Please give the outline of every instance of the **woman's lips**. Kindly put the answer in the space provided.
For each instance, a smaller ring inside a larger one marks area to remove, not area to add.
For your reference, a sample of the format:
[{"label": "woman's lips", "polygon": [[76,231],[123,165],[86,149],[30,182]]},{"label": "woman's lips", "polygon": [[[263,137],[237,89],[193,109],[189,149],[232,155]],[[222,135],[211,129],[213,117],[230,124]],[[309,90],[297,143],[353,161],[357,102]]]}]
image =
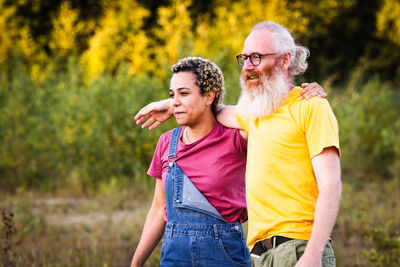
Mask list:
[{"label": "woman's lips", "polygon": [[185,113],[183,112],[174,112],[175,117],[176,116],[182,115]]}]

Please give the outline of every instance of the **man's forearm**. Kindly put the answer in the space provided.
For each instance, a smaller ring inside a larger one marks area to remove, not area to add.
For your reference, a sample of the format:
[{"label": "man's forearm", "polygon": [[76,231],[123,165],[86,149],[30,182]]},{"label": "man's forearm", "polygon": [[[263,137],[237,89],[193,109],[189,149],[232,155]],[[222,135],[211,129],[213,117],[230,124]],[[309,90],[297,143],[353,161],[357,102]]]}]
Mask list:
[{"label": "man's forearm", "polygon": [[217,121],[226,127],[231,128],[242,129],[242,128],[238,122],[237,123],[236,117],[234,112],[235,106],[226,106],[220,105],[219,109],[218,107]]},{"label": "man's forearm", "polygon": [[338,213],[342,187],[341,184],[340,162],[338,150],[334,147],[327,147],[319,155],[315,156],[312,160],[313,167],[317,182],[319,191],[314,214],[314,223],[311,235],[304,254],[310,256],[321,257],[325,246],[329,238],[334,225]]},{"label": "man's forearm", "polygon": [[333,184],[327,184],[320,188],[319,194],[316,206],[314,217],[314,223],[312,233],[306,248],[305,254],[309,253],[317,257],[321,257],[326,244],[331,234],[338,212],[341,193],[341,183],[337,183]]}]

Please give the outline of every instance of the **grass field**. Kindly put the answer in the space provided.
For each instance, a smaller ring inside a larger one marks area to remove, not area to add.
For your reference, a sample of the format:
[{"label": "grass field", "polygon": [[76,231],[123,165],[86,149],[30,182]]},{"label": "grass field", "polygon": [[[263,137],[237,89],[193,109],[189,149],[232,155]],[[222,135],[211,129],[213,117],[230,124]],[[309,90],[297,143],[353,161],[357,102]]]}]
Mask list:
[{"label": "grass field", "polygon": [[[2,241],[1,266],[128,266],[140,236],[143,223],[152,199],[152,191],[147,189],[132,189],[119,192],[111,192],[88,196],[62,193],[57,195],[45,195],[31,192],[20,193],[12,195],[1,195],[0,200],[2,213],[1,235]],[[397,255],[399,242],[388,248],[386,241],[399,235],[399,230],[400,199],[400,185],[398,179],[378,183],[374,182],[366,183],[361,187],[354,183],[350,183],[344,179],[341,209],[332,237],[337,260],[337,266],[386,266],[373,261],[374,250],[380,255],[387,253],[393,256]],[[387,221],[392,222],[392,233],[386,233],[389,239],[380,244],[374,244],[368,241],[375,239],[377,234],[383,234],[377,230],[389,231]],[[160,246],[149,259],[146,266],[158,266]],[[392,266],[397,266],[394,261]],[[380,248],[386,253],[380,252]]]},{"label": "grass field", "polygon": [[[5,240],[5,228],[3,228],[3,244],[8,243],[8,252],[2,254],[2,266],[128,266],[140,236],[142,225],[151,201],[151,194],[135,190],[134,192],[119,194],[91,196],[45,196],[32,193],[3,196],[1,200],[2,210],[7,212],[3,216],[3,226],[6,217],[11,218],[10,212],[13,213],[12,226],[16,228],[9,239]],[[158,258],[157,253],[153,254],[148,266],[157,266]]]}]

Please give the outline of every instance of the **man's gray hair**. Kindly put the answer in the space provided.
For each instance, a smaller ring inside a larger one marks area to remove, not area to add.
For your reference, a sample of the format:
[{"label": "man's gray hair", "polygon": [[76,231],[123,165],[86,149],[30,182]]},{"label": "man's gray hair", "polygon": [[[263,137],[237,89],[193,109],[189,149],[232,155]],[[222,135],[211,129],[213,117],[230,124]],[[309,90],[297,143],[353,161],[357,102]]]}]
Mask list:
[{"label": "man's gray hair", "polygon": [[274,35],[276,53],[280,55],[289,52],[292,54],[292,60],[288,70],[290,75],[293,77],[297,75],[301,74],[305,72],[308,66],[307,59],[310,54],[309,49],[303,46],[296,45],[292,36],[287,29],[276,23],[269,21],[265,21],[255,25],[252,29],[251,32],[262,29],[267,29],[271,31]]}]

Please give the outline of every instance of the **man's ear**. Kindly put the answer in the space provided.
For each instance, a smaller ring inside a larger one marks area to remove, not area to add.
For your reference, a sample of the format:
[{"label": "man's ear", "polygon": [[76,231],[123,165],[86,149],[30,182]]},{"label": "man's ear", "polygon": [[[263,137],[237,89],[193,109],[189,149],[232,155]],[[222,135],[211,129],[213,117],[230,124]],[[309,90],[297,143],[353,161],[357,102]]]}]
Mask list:
[{"label": "man's ear", "polygon": [[291,63],[292,58],[292,54],[289,52],[286,53],[280,56],[281,64],[281,66],[283,70],[287,70],[289,67]]},{"label": "man's ear", "polygon": [[206,103],[207,105],[211,105],[213,102],[215,98],[215,92],[213,91],[208,91],[206,94]]}]

